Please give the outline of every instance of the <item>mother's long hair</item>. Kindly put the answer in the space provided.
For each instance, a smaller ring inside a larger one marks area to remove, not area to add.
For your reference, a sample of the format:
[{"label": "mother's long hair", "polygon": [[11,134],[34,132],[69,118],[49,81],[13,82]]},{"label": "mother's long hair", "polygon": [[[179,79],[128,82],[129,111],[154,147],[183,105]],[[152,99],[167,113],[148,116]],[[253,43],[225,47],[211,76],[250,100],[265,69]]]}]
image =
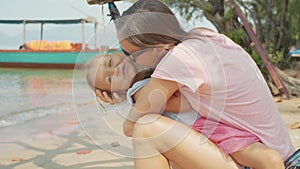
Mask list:
[{"label": "mother's long hair", "polygon": [[119,40],[125,40],[129,41],[133,45],[142,48],[149,48],[164,44],[172,46],[176,45],[181,42],[186,33],[181,27],[175,15],[166,5],[161,2],[157,0],[139,0],[131,6],[128,10],[124,11],[124,12],[120,18],[116,20],[116,27]]}]

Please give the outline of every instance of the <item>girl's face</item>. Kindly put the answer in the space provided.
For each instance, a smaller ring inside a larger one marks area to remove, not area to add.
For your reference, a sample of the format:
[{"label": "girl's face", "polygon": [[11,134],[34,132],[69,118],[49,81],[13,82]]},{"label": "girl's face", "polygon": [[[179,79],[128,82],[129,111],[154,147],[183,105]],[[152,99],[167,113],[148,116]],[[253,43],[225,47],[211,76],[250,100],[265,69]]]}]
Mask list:
[{"label": "girl's face", "polygon": [[137,67],[134,62],[129,59],[124,55],[118,54],[114,55],[106,55],[101,58],[99,62],[101,62],[100,63],[95,71],[96,71],[95,83],[95,87],[99,89],[114,92],[123,91],[127,90],[130,86],[131,81],[135,76],[137,72],[138,72]]}]

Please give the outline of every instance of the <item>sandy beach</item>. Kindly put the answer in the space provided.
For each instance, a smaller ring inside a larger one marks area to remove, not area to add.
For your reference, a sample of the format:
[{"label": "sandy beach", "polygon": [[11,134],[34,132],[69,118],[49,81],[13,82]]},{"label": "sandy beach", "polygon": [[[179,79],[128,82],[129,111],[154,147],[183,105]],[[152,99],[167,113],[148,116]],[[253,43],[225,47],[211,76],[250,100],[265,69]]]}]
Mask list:
[{"label": "sandy beach", "polygon": [[[2,128],[0,130],[1,139],[0,144],[0,148],[1,152],[0,157],[0,169],[57,169],[68,168],[77,169],[81,168],[98,169],[129,169],[133,168],[133,159],[122,157],[108,152],[102,149],[91,140],[82,129],[79,124],[74,110],[68,110],[22,124],[10,127]],[[289,100],[285,100],[278,98],[274,98],[274,100],[277,104],[283,118],[290,133],[293,144],[300,149],[300,98],[294,98]],[[118,146],[116,142],[114,146],[113,139],[112,142],[111,147]]]},{"label": "sandy beach", "polygon": [[92,142],[92,141],[83,131],[78,123],[77,118],[75,113],[71,111],[57,113],[44,118],[32,121],[19,125],[0,129],[0,133],[1,137],[0,146],[1,151],[0,156],[0,168],[3,169],[55,169],[70,168],[74,169],[83,168],[92,168],[123,169],[132,168],[133,164],[132,159],[117,156],[103,150]]}]

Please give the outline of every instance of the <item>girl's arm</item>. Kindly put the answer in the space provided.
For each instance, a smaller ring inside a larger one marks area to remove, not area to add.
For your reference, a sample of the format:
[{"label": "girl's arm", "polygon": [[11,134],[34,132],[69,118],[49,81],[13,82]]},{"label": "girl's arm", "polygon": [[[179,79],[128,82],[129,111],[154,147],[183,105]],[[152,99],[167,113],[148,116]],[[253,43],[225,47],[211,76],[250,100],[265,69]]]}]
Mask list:
[{"label": "girl's arm", "polygon": [[132,136],[132,132],[133,130],[134,124],[137,120],[139,118],[146,114],[153,113],[161,113],[165,108],[167,101],[179,88],[179,84],[176,83],[178,82],[173,81],[157,79],[155,78],[151,78],[151,80],[141,89],[140,93],[136,99],[136,102],[134,106],[131,110],[126,121],[124,122],[123,127],[123,131],[126,136]]},{"label": "girl's arm", "polygon": [[116,104],[121,102],[125,100],[125,98],[121,97],[116,93],[115,92],[111,94],[113,95],[111,96],[109,96],[105,91],[103,92],[98,89],[96,89],[95,92],[96,96],[100,98],[103,101],[110,104]]}]

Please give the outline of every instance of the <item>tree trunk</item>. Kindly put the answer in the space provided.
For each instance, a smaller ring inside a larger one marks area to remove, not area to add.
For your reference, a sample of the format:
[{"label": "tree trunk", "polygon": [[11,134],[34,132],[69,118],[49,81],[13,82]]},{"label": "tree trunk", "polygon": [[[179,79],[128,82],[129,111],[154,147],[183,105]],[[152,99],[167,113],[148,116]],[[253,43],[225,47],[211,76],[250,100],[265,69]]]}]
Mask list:
[{"label": "tree trunk", "polygon": [[289,76],[285,73],[279,69],[277,69],[278,72],[282,78],[287,88],[290,92],[291,95],[296,97],[300,97],[300,80],[298,79],[293,78]]}]

